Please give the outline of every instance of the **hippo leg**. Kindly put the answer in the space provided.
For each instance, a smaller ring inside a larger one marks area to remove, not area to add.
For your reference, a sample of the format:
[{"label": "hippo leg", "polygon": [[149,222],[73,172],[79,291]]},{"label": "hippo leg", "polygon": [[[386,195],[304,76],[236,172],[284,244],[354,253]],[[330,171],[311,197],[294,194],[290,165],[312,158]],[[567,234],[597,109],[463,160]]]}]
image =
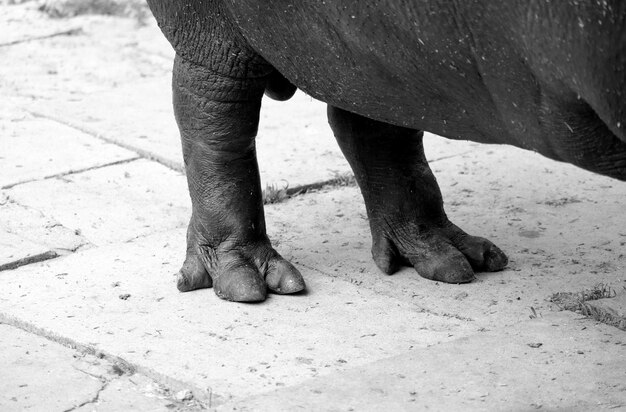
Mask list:
[{"label": "hippo leg", "polygon": [[452,283],[464,283],[474,279],[474,271],[495,271],[503,269],[507,263],[507,257],[501,250],[486,239],[469,235],[448,220],[444,211],[441,193],[425,157],[422,144],[422,132],[373,120],[330,106],[328,110],[329,121],[341,148],[352,168],[364,198],[373,238],[372,254],[377,265],[384,273],[391,274],[403,266],[410,263],[423,278]]},{"label": "hippo leg", "polygon": [[259,174],[256,157],[255,142],[262,96],[268,79],[262,76],[249,78],[228,76],[177,56],[175,61],[173,87],[175,113],[181,134],[184,159],[192,204],[192,215],[187,234],[187,256],[178,276],[178,290],[185,291],[212,286],[219,297],[233,301],[263,301],[268,289],[277,293],[293,293],[304,289],[304,282],[299,272],[273,249],[266,234]]}]

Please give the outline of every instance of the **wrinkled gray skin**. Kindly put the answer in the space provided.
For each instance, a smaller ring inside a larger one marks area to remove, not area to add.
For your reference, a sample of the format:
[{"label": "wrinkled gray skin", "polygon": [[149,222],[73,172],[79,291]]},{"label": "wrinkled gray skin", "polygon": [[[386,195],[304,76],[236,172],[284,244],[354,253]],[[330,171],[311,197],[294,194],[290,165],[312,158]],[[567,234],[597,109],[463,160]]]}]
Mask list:
[{"label": "wrinkled gray skin", "polygon": [[158,22],[176,51],[173,81],[175,113],[181,133],[193,210],[187,236],[187,255],[177,283],[181,292],[211,286],[221,298],[236,301],[262,301],[269,290],[278,293],[295,293],[305,288],[301,274],[273,249],[266,234],[254,140],[263,93],[280,100],[289,99],[297,87],[328,104],[329,122],[342,149],[354,171],[365,200],[373,239],[372,256],[381,270],[390,274],[403,265],[412,265],[424,278],[453,283],[471,282],[475,271],[498,271],[507,265],[507,256],[488,240],[468,235],[447,219],[438,186],[423,154],[422,130],[454,139],[467,139],[488,143],[507,143],[626,181],[625,87],[626,73],[626,2],[620,0],[594,1],[494,1],[287,0],[147,0]]}]

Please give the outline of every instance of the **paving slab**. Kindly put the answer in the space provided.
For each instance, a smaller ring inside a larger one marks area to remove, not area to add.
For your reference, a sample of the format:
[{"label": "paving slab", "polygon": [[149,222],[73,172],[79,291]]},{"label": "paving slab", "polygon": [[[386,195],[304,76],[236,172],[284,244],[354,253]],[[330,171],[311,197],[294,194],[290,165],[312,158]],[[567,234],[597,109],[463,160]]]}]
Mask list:
[{"label": "paving slab", "polygon": [[50,120],[36,118],[22,111],[11,108],[7,108],[0,104],[0,132],[2,136],[0,143],[0,188],[6,188],[21,183],[73,172],[137,158],[135,153],[94,138],[75,129]]},{"label": "paving slab", "polygon": [[[250,396],[391,356],[409,349],[447,341],[471,333],[474,327],[453,319],[426,314],[409,303],[385,297],[344,280],[326,276],[304,268],[309,290],[308,294],[295,296],[272,296],[265,303],[256,305],[232,303],[221,300],[209,289],[180,294],[176,289],[173,275],[179,267],[184,247],[184,230],[155,234],[132,242],[80,251],[69,256],[0,273],[3,291],[0,297],[0,318],[4,322],[20,322],[93,348],[100,352],[121,358],[133,365],[138,372],[188,383],[197,397],[216,405],[232,398]],[[46,306],[39,304],[44,298]]]},{"label": "paving slab", "polygon": [[326,118],[326,105],[298,91],[288,102],[276,102],[264,96],[258,135],[256,141],[259,166],[262,178],[262,188],[268,185],[296,187],[328,180],[350,171],[349,166],[338,146],[331,131]]},{"label": "paving slab", "polygon": [[460,410],[469,411],[506,410],[510,411],[553,410],[577,411],[626,409],[626,342],[624,335],[616,336],[611,328],[567,312],[561,312],[515,325],[424,348],[418,348],[393,357],[310,380],[301,384],[221,406],[218,410],[261,411],[321,410],[328,411],[371,411]]},{"label": "paving slab", "polygon": [[[0,86],[4,96],[19,96],[31,98],[33,102],[52,100],[59,102],[72,101],[93,93],[110,90],[121,84],[130,83],[153,76],[163,76],[171,71],[172,48],[163,36],[156,36],[158,29],[153,19],[148,20],[146,25],[139,25],[136,20],[93,15],[86,15],[65,19],[53,19],[37,10],[38,3],[33,1],[21,5],[1,6],[0,27],[0,38],[10,41],[17,37],[34,39],[11,46],[0,47],[0,60],[15,62],[0,67]],[[68,34],[36,39],[44,34],[69,32]]]},{"label": "paving slab", "polygon": [[0,271],[10,269],[27,264],[56,257],[60,255],[70,253],[80,248],[88,245],[88,241],[74,231],[63,226],[57,221],[45,215],[39,211],[16,203],[0,191]]},{"label": "paving slab", "polygon": [[103,384],[100,380],[81,371],[75,365],[78,361],[73,357],[74,351],[9,326],[0,324],[0,331],[2,351],[2,369],[0,373],[0,410],[15,410],[68,410],[75,406],[88,401],[96,397]]},{"label": "paving slab", "polygon": [[176,401],[169,390],[158,383],[140,374],[128,375],[111,363],[92,355],[83,354],[59,344],[8,325],[0,324],[0,356],[2,367],[0,371],[0,409],[4,411],[96,411],[138,410],[147,411],[190,410],[193,405]]},{"label": "paving slab", "polygon": [[186,186],[186,179],[182,174],[157,163],[142,159],[130,162],[91,170],[84,172],[19,185],[4,191],[10,198],[22,205],[41,211],[64,226],[78,233],[95,246],[115,242],[122,242],[158,231],[164,231],[187,225],[190,215],[190,201]]}]

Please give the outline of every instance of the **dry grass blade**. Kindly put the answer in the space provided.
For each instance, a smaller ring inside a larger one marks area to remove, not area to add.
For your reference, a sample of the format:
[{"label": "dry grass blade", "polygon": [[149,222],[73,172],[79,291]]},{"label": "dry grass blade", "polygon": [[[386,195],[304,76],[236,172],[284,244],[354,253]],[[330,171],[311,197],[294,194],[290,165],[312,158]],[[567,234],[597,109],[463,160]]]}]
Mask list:
[{"label": "dry grass blade", "polygon": [[287,193],[289,185],[287,181],[284,181],[284,187],[281,187],[275,184],[267,184],[265,189],[262,193],[263,204],[273,204],[282,202],[290,197],[288,193]]},{"label": "dry grass blade", "polygon": [[554,303],[562,309],[573,311],[583,311],[584,306],[584,302],[588,301],[616,297],[616,291],[607,284],[599,283],[589,289],[585,289],[580,292],[575,293],[567,292],[559,292],[552,295],[549,299],[549,301]]}]

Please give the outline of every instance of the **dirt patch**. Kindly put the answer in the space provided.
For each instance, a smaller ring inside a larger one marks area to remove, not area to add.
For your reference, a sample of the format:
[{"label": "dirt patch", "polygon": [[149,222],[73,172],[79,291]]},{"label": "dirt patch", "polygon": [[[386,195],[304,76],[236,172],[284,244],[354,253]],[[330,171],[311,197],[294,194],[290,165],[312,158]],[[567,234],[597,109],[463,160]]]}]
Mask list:
[{"label": "dirt patch", "polygon": [[581,203],[581,200],[578,199],[574,197],[564,197],[559,199],[547,201],[543,203],[545,204],[552,207],[561,207],[566,205],[569,204],[577,203]]}]

